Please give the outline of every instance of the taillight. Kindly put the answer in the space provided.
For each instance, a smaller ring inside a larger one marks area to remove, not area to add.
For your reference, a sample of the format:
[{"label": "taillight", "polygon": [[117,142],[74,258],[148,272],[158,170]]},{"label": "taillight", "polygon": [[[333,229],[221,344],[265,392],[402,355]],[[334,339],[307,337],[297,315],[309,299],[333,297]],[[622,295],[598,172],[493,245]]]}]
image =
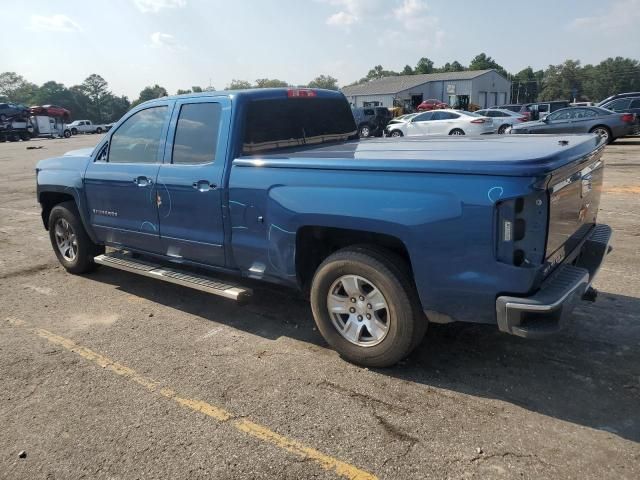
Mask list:
[{"label": "taillight", "polygon": [[634,122],[634,119],[635,115],[631,113],[626,113],[621,116],[621,119],[623,122],[630,123]]},{"label": "taillight", "polygon": [[547,201],[545,192],[536,192],[526,196],[497,202],[497,259],[501,262],[517,266],[540,265],[544,257],[544,243],[546,236]]},{"label": "taillight", "polygon": [[316,97],[317,95],[316,91],[311,89],[306,89],[302,88],[300,89],[290,89],[287,91],[288,97],[292,98],[303,97]]},{"label": "taillight", "polygon": [[470,123],[479,124],[485,123],[485,119],[479,118],[471,121]]},{"label": "taillight", "polygon": [[528,121],[528,117],[526,116],[521,116],[523,117],[519,117],[517,120],[521,122],[525,122]]}]

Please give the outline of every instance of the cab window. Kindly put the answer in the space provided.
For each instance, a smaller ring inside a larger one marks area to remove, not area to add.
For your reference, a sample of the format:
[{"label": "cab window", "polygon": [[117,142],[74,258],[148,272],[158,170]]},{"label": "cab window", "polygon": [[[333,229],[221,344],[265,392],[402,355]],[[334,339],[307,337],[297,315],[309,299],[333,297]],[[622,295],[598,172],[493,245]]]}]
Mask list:
[{"label": "cab window", "polygon": [[158,106],[139,111],[126,120],[111,137],[108,161],[112,163],[158,163],[158,155],[162,141],[162,134],[168,110],[166,106]]}]

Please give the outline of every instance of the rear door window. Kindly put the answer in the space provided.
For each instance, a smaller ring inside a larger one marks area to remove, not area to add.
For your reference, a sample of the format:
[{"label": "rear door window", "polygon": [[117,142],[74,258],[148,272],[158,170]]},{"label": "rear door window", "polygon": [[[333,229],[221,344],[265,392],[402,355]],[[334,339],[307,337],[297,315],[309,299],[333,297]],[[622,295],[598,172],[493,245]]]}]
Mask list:
[{"label": "rear door window", "polygon": [[640,98],[635,98],[634,100],[633,98],[629,106],[630,109],[634,109],[640,108]]},{"label": "rear door window", "polygon": [[177,123],[173,147],[172,162],[176,164],[196,164],[211,163],[215,161],[215,154],[217,146],[221,114],[221,106],[217,103],[195,103],[182,105]]},{"label": "rear door window", "polygon": [[288,99],[257,100],[250,102],[247,107],[243,137],[243,155],[249,155],[287,147],[334,142],[357,138],[357,129],[348,104],[344,99],[336,98],[286,98]]},{"label": "rear door window", "polygon": [[615,100],[608,104],[605,108],[615,111],[620,112],[618,111],[623,111],[629,108],[630,103],[631,99],[625,98],[627,99],[621,99]]}]

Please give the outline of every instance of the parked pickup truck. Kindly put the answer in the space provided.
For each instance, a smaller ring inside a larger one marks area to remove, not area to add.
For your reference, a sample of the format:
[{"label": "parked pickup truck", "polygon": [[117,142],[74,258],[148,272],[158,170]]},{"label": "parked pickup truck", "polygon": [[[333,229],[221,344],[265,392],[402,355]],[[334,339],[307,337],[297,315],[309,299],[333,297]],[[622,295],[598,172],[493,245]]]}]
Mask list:
[{"label": "parked pickup truck", "polygon": [[79,133],[95,133],[100,134],[109,130],[106,125],[99,124],[94,124],[89,120],[75,120],[67,125],[67,127],[71,132],[73,136]]},{"label": "parked pickup truck", "polygon": [[503,332],[524,337],[538,337],[555,332],[578,299],[596,297],[590,285],[609,248],[610,227],[595,223],[603,178],[603,143],[596,135],[474,138],[460,137],[358,140],[357,128],[345,97],[338,92],[304,89],[265,89],[248,91],[199,93],[153,100],[133,108],[104,137],[96,147],[41,161],[37,166],[37,196],[54,251],[62,265],[71,273],[85,273],[100,264],[244,301],[252,294],[246,277],[297,289],[308,294],[315,321],[324,339],[346,359],[367,366],[387,367],[406,357],[421,341],[429,322],[444,323],[454,321],[494,324]]}]

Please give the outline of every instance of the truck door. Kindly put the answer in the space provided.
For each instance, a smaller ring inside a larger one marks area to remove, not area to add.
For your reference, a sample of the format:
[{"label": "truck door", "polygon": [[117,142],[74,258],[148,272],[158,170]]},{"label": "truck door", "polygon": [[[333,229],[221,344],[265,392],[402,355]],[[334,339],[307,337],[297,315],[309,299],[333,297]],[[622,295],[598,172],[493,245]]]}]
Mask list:
[{"label": "truck door", "polygon": [[152,106],[134,113],[125,120],[115,131],[110,132],[106,143],[102,146],[93,162],[88,165],[84,181],[90,221],[99,239],[110,245],[128,247],[150,252],[161,252],[158,228],[158,212],[156,198],[156,180],[163,154],[169,118],[169,103]]},{"label": "truck door", "polygon": [[208,265],[221,266],[225,265],[222,202],[226,193],[223,184],[223,174],[226,161],[227,144],[231,111],[231,104],[229,98],[202,97],[176,102],[169,129],[169,135],[165,151],[165,159],[158,174],[157,195],[159,211],[160,236],[163,253],[172,257]]}]

